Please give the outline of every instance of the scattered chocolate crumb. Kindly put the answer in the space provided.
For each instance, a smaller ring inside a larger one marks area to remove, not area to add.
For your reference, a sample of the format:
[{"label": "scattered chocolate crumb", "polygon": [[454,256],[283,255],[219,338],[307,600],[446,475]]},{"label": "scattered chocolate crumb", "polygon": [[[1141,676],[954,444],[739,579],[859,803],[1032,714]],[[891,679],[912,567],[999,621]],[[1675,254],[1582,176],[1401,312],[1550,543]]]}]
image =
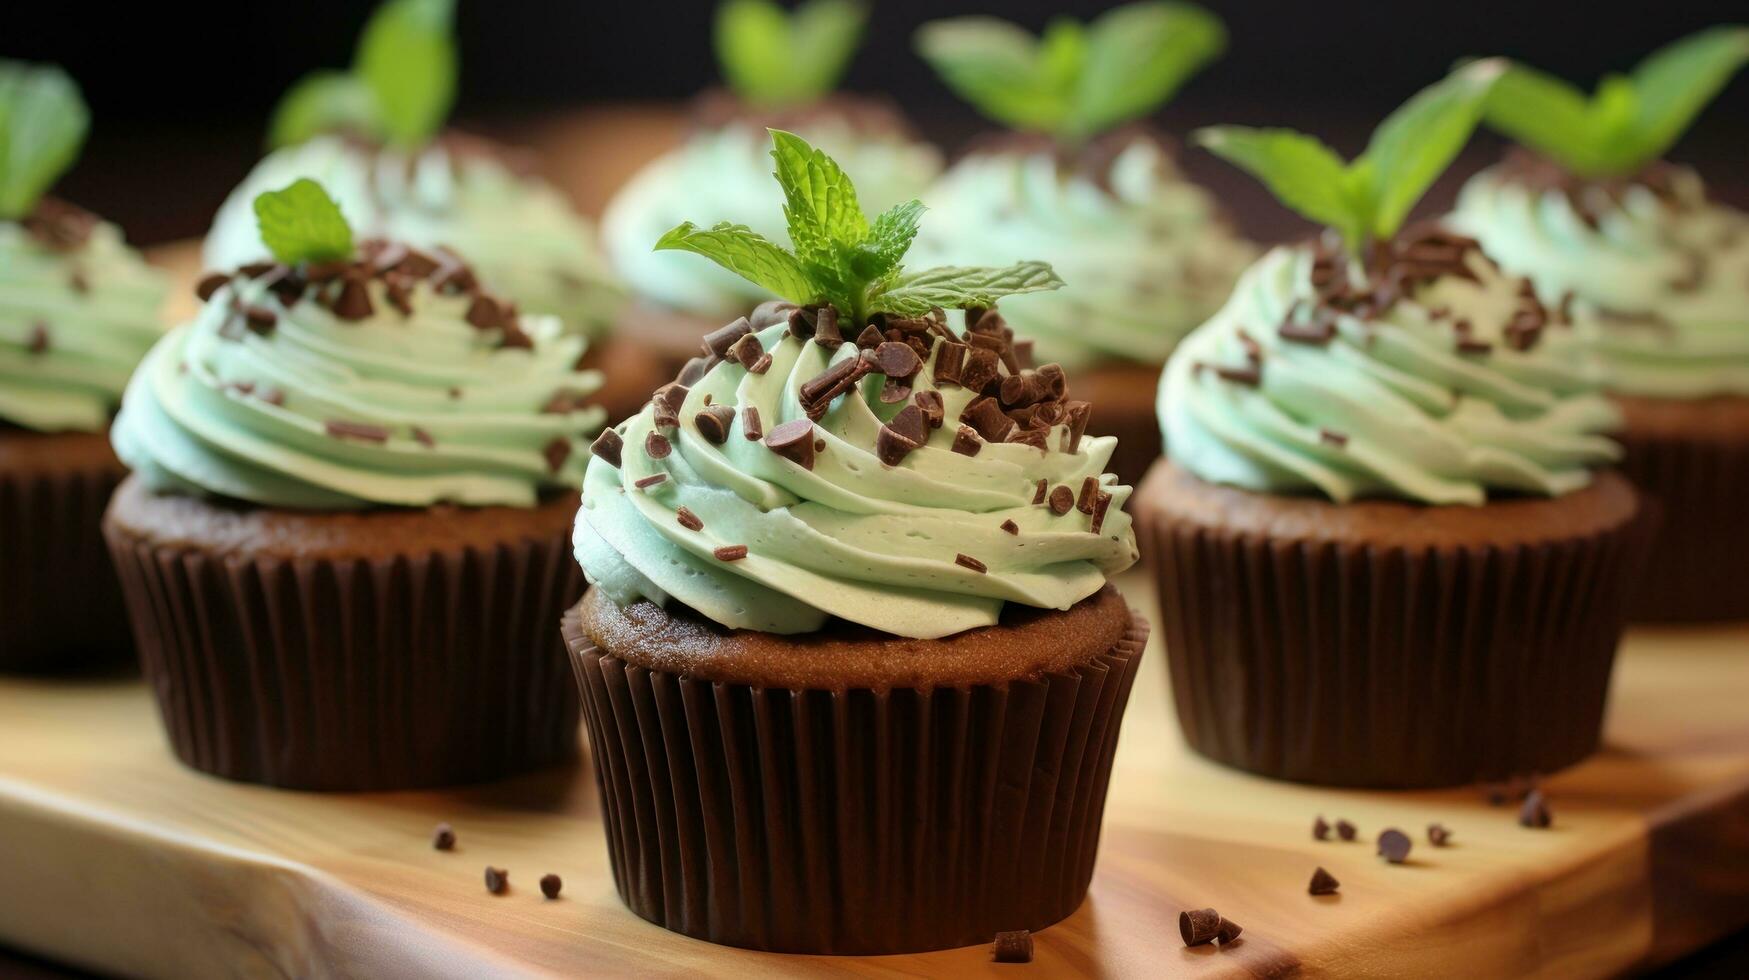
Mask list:
[{"label": "scattered chocolate crumb", "polygon": [[496,895],[503,895],[508,890],[508,871],[487,865],[484,874],[485,886],[489,893]]},{"label": "scattered chocolate crumb", "polygon": [[1215,940],[1220,930],[1222,916],[1212,907],[1203,909],[1181,911],[1179,919],[1181,936],[1186,947],[1193,947],[1206,944]]},{"label": "scattered chocolate crumb", "polygon": [[987,573],[987,566],[982,561],[967,555],[961,553],[955,555],[955,563],[958,565],[979,573]]},{"label": "scattered chocolate crumb", "polygon": [[1334,894],[1339,890],[1340,882],[1324,868],[1321,866],[1316,868],[1310,880],[1308,888],[1308,893],[1316,896]]},{"label": "scattered chocolate crumb", "polygon": [[414,440],[429,449],[435,447],[435,441],[428,431],[421,427],[414,425],[411,429],[411,435]]},{"label": "scattered chocolate crumb", "polygon": [[540,878],[540,889],[547,900],[556,900],[559,896],[563,886],[562,880],[558,875],[549,873]]},{"label": "scattered chocolate crumb", "polygon": [[1034,947],[1032,934],[1027,930],[1016,930],[995,933],[993,954],[995,962],[1010,963],[1028,963],[1033,959]]},{"label": "scattered chocolate crumb", "polygon": [[738,544],[719,547],[713,550],[713,556],[719,560],[727,562],[740,560],[746,557],[749,549],[743,544]]},{"label": "scattered chocolate crumb", "polygon": [[432,842],[434,849],[441,851],[452,851],[456,843],[456,836],[452,827],[446,821],[436,825],[433,835]]},{"label": "scattered chocolate crumb", "polygon": [[672,445],[667,437],[656,431],[651,431],[647,436],[645,446],[646,455],[653,459],[663,459],[669,456],[672,450]]},{"label": "scattered chocolate crumb", "polygon": [[702,520],[686,506],[679,506],[676,511],[676,518],[678,523],[689,530],[698,531],[704,527]]},{"label": "scattered chocolate crumb", "polygon": [[1548,828],[1552,823],[1552,814],[1540,789],[1533,788],[1525,796],[1518,815],[1518,821],[1523,827],[1539,829]]},{"label": "scattered chocolate crumb", "polygon": [[1427,835],[1431,844],[1437,847],[1445,846],[1451,837],[1451,832],[1441,824],[1436,822],[1428,825],[1427,830]]},{"label": "scattered chocolate crumb", "polygon": [[664,472],[659,472],[639,479],[634,482],[634,487],[638,489],[647,489],[661,484],[666,481],[668,475]]},{"label": "scattered chocolate crumb", "polygon": [[813,423],[806,419],[795,419],[776,426],[764,439],[765,445],[772,451],[807,470],[812,470],[814,464]]},{"label": "scattered chocolate crumb", "polygon": [[1357,836],[1357,829],[1355,825],[1344,819],[1339,819],[1336,824],[1336,830],[1339,838],[1344,841],[1351,842],[1355,840]]},{"label": "scattered chocolate crumb", "polygon": [[1019,526],[1011,519],[1007,519],[1000,525],[1001,529],[1011,535],[1019,535]]},{"label": "scattered chocolate crumb", "polygon": [[1074,507],[1074,492],[1066,485],[1059,485],[1050,491],[1049,505],[1052,512],[1059,516],[1067,513]]},{"label": "scattered chocolate crumb", "polygon": [[1397,829],[1391,828],[1382,832],[1377,839],[1377,853],[1391,863],[1400,864],[1406,860],[1413,845],[1408,835]]},{"label": "scattered chocolate crumb", "polygon": [[1313,837],[1318,840],[1328,840],[1331,832],[1331,827],[1320,814],[1315,819],[1312,828]]},{"label": "scattered chocolate crumb", "polygon": [[619,433],[613,429],[607,428],[600,433],[591,445],[591,453],[609,465],[617,468],[621,467],[623,440]]}]

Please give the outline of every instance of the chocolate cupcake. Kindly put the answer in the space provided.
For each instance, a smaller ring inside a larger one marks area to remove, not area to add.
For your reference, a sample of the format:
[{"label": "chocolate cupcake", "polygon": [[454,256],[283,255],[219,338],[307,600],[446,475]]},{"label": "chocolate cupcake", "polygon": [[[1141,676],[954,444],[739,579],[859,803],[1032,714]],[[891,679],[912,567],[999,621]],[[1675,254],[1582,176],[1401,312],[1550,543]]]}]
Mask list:
[{"label": "chocolate cupcake", "polygon": [[[1062,290],[1014,299],[1003,310],[1018,333],[1035,341],[1037,356],[1071,370],[1101,410],[1094,431],[1119,438],[1112,469],[1126,482],[1137,482],[1161,452],[1152,396],[1161,366],[1179,340],[1218,309],[1257,250],[1237,235],[1211,195],[1184,177],[1166,136],[1135,120],[1158,110],[1191,75],[1223,51],[1227,33],[1214,15],[1185,4],[1135,3],[1104,13],[1085,27],[1089,49],[1102,54],[1085,58],[1079,75],[1032,79],[1039,92],[1017,91],[1013,76],[991,77],[991,61],[977,57],[993,30],[1022,30],[981,16],[926,23],[917,33],[917,50],[958,94],[1013,133],[980,142],[936,183],[926,198],[933,217],[917,241],[918,259],[942,265],[979,265],[1032,255],[1052,263],[1068,282]],[[1066,33],[1080,28],[1065,21],[1052,26]],[[1051,97],[1055,85],[1075,96]]]},{"label": "chocolate cupcake", "polygon": [[[1047,265],[905,272],[898,266],[922,208],[912,201],[869,222],[838,166],[791,134],[777,132],[775,157],[801,259],[744,229],[703,231],[684,225],[663,239],[747,270],[787,298],[711,333],[709,350],[635,418],[595,441],[575,532],[576,554],[593,587],[563,624],[581,688],[616,883],[634,913],[677,932],[730,945],[803,953],[901,953],[985,942],[999,930],[1047,928],[1080,905],[1092,873],[1113,750],[1148,627],[1107,582],[1137,557],[1124,504],[1131,490],[1104,472],[1114,441],[1083,434],[1088,412],[1057,365],[1029,368],[992,302],[1003,295],[1057,284]],[[831,248],[868,256],[845,281],[813,279]],[[964,335],[948,328],[944,308],[970,308]]]},{"label": "chocolate cupcake", "polygon": [[[1137,493],[1137,517],[1158,587],[1176,709],[1190,747],[1217,761],[1263,775],[1329,785],[1429,788],[1562,768],[1584,757],[1597,745],[1638,515],[1637,495],[1619,475],[1596,471],[1621,455],[1604,433],[1620,419],[1598,392],[1580,326],[1543,305],[1523,279],[1503,273],[1473,241],[1433,225],[1401,231],[1395,225],[1462,144],[1498,66],[1483,62],[1425,91],[1381,126],[1363,160],[1376,189],[1328,210],[1309,203],[1322,180],[1352,182],[1343,167],[1326,176],[1285,170],[1322,147],[1300,134],[1225,127],[1200,134],[1206,145],[1291,193],[1286,200],[1350,234],[1270,251],[1242,277],[1226,307],[1182,342],[1163,374],[1159,409],[1169,451]],[[1363,234],[1365,261],[1342,247]]]},{"label": "chocolate cupcake", "polygon": [[87,129],[88,115],[75,83],[58,69],[0,60],[0,145],[8,148],[0,174],[0,671],[58,672],[110,668],[133,660],[126,622],[99,530],[102,509],[125,471],[109,447],[106,431],[130,371],[160,334],[157,318],[165,293],[163,282],[124,241],[120,229],[70,204],[41,195],[74,159]]},{"label": "chocolate cupcake", "polygon": [[204,279],[202,312],[155,346],[131,381],[113,433],[117,452],[135,471],[118,492],[103,522],[150,682],[176,754],[191,767],[229,778],[304,789],[377,790],[474,782],[559,762],[575,754],[577,706],[564,689],[565,657],[549,626],[582,593],[583,582],[566,557],[569,522],[583,468],[584,437],[601,425],[601,409],[584,405],[596,378],[574,366],[585,343],[553,318],[519,314],[514,304],[483,289],[472,269],[451,255],[371,240],[355,246],[335,204],[311,181],[301,181],[258,200],[262,233],[277,259]]},{"label": "chocolate cupcake", "polygon": [[[448,5],[415,0],[388,0],[366,25],[352,72],[315,72],[288,91],[271,121],[269,141],[273,149],[225,199],[204,242],[202,259],[207,269],[232,269],[270,258],[256,231],[253,203],[258,195],[306,177],[324,185],[360,236],[381,238],[423,249],[449,248],[466,257],[484,284],[498,294],[513,297],[526,312],[559,317],[568,329],[589,338],[587,366],[603,368],[606,381],[593,397],[615,422],[635,412],[652,387],[672,375],[672,369],[610,332],[627,297],[600,248],[594,227],[539,173],[540,159],[530,152],[454,131],[440,131],[455,91],[455,58]],[[447,60],[405,61],[400,53],[415,43],[447,52]],[[358,91],[353,103],[324,96],[337,84]],[[393,92],[378,93],[373,86],[387,76],[398,79]]]},{"label": "chocolate cupcake", "polygon": [[[1630,617],[1644,622],[1749,619],[1749,523],[1741,519],[1739,503],[1749,492],[1749,215],[1712,199],[1695,171],[1659,160],[1709,98],[1749,56],[1749,27],[1709,29],[1655,53],[1630,76],[1615,76],[1631,90],[1668,64],[1693,66],[1670,83],[1686,82],[1693,91],[1663,98],[1624,131],[1598,113],[1575,116],[1587,96],[1558,80],[1516,65],[1489,106],[1488,120],[1535,150],[1514,149],[1502,164],[1474,177],[1464,188],[1451,222],[1476,238],[1508,269],[1531,278],[1545,302],[1561,304],[1600,324],[1593,343],[1605,369],[1605,385],[1624,415],[1622,471],[1641,489],[1661,520],[1657,541],[1639,572],[1629,605]],[[1536,97],[1544,90],[1569,92],[1570,104]]]},{"label": "chocolate cupcake", "polygon": [[[716,48],[727,89],[708,91],[697,97],[681,144],[643,166],[608,203],[602,219],[603,240],[613,266],[634,294],[618,329],[666,359],[670,376],[699,351],[700,337],[775,295],[772,291],[690,255],[651,251],[651,243],[683,219],[744,225],[772,240],[783,240],[782,198],[770,180],[767,127],[797,132],[838,160],[855,181],[867,205],[875,211],[920,196],[941,167],[938,151],[920,139],[898,108],[882,98],[833,92],[860,39],[866,11],[862,4],[809,0],[788,16],[766,3],[725,2],[719,6],[715,29]],[[804,36],[806,53],[793,47]]]}]

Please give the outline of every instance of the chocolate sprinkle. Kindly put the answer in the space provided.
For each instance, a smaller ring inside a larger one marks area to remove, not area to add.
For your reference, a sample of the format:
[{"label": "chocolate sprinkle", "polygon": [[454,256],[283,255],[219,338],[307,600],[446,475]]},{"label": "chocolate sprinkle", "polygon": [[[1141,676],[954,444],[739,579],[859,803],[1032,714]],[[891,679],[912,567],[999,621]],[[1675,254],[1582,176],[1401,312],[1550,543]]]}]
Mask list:
[{"label": "chocolate sprinkle", "polygon": [[669,440],[659,432],[651,431],[647,436],[645,446],[646,455],[653,459],[661,460],[668,457],[673,449]]},{"label": "chocolate sprinkle", "polygon": [[1357,836],[1357,829],[1355,825],[1344,819],[1339,819],[1336,824],[1336,830],[1338,835],[1341,840],[1351,842],[1355,840]]},{"label": "chocolate sprinkle", "polygon": [[1401,864],[1408,858],[1412,845],[1410,838],[1400,830],[1392,828],[1382,832],[1377,839],[1377,853],[1393,864]]},{"label": "chocolate sprinkle", "polygon": [[1100,533],[1111,502],[1113,498],[1110,492],[1101,490],[1095,496],[1093,513],[1090,525],[1090,532],[1096,534]]},{"label": "chocolate sprinkle", "polygon": [[774,452],[807,470],[812,470],[814,463],[813,422],[805,419],[796,419],[778,425],[764,438],[765,445]]},{"label": "chocolate sprinkle", "polygon": [[436,824],[432,839],[432,846],[438,851],[449,851],[453,849],[456,843],[456,836],[452,827],[447,822]]},{"label": "chocolate sprinkle", "polygon": [[987,568],[986,564],[977,559],[962,553],[958,553],[955,557],[955,563],[960,566],[981,574],[987,572]]},{"label": "chocolate sprinkle", "polygon": [[1222,918],[1213,907],[1197,910],[1187,910],[1180,913],[1179,921],[1181,936],[1186,947],[1194,947],[1212,942],[1219,934]]},{"label": "chocolate sprinkle", "polygon": [[951,448],[953,452],[968,456],[977,456],[982,447],[983,442],[972,428],[962,424],[958,428]]},{"label": "chocolate sprinkle", "polygon": [[746,557],[749,549],[743,544],[738,544],[719,547],[713,550],[713,554],[716,559],[727,562],[737,561]]},{"label": "chocolate sprinkle", "polygon": [[1045,502],[1049,489],[1048,480],[1044,478],[1040,478],[1036,483],[1034,496],[1031,502],[1034,506]]},{"label": "chocolate sprinkle", "polygon": [[1452,833],[1443,825],[1437,822],[1427,825],[1427,835],[1431,844],[1437,847],[1444,847],[1450,839]]},{"label": "chocolate sprinkle", "polygon": [[412,438],[427,448],[435,448],[435,441],[428,431],[421,427],[413,426],[411,429]]},{"label": "chocolate sprinkle", "polygon": [[1052,512],[1059,516],[1067,513],[1073,508],[1075,496],[1073,490],[1066,485],[1059,485],[1051,491],[1049,498],[1049,505]]},{"label": "chocolate sprinkle", "polygon": [[1552,814],[1540,789],[1533,788],[1525,796],[1518,815],[1520,825],[1528,828],[1541,829],[1549,827],[1552,823]]},{"label": "chocolate sprinkle", "polygon": [[591,444],[591,453],[609,465],[617,468],[621,467],[623,440],[619,433],[610,428],[603,430]]},{"label": "chocolate sprinkle", "polygon": [[540,889],[547,900],[556,900],[559,896],[563,886],[562,880],[558,875],[549,873],[540,878]]},{"label": "chocolate sprinkle", "polygon": [[1315,818],[1312,828],[1312,834],[1314,838],[1321,841],[1329,839],[1331,827],[1320,814]]},{"label": "chocolate sprinkle", "polygon": [[329,420],[325,422],[326,435],[338,439],[348,439],[376,443],[385,443],[389,438],[390,434],[388,429],[378,425],[341,420]]},{"label": "chocolate sprinkle", "polygon": [[1093,498],[1099,491],[1099,483],[1097,477],[1089,476],[1084,479],[1077,498],[1076,506],[1082,513],[1090,515],[1093,513]]},{"label": "chocolate sprinkle", "polygon": [[484,873],[485,886],[488,892],[494,895],[502,895],[508,890],[508,872],[503,869],[487,866]]},{"label": "chocolate sprinkle", "polygon": [[1326,428],[1320,429],[1319,436],[1320,441],[1337,448],[1341,448],[1345,447],[1348,441],[1347,435]]},{"label": "chocolate sprinkle", "polygon": [[1315,896],[1335,894],[1340,886],[1339,881],[1324,868],[1320,866],[1316,868],[1309,882],[1308,893]]},{"label": "chocolate sprinkle", "polygon": [[[542,451],[550,472],[557,474],[570,457],[572,450],[570,440],[562,436],[555,437],[547,443]],[[646,450],[650,448],[647,443]]]},{"label": "chocolate sprinkle", "polygon": [[1011,519],[1006,519],[1000,526],[1002,530],[1011,535],[1018,535],[1020,532],[1019,526]]},{"label": "chocolate sprinkle", "polygon": [[763,434],[761,419],[756,406],[749,405],[742,408],[742,424],[744,437],[750,441],[756,441],[762,438]]},{"label": "chocolate sprinkle", "polygon": [[659,472],[640,478],[634,482],[634,487],[641,490],[647,489],[664,483],[667,479],[667,474],[664,472]]},{"label": "chocolate sprinkle", "polygon": [[713,405],[697,413],[694,420],[695,426],[703,437],[713,444],[721,444],[726,441],[733,424],[735,414],[732,408],[724,405]]},{"label": "chocolate sprinkle", "polygon": [[681,506],[676,509],[676,518],[678,523],[690,530],[697,531],[702,530],[704,525],[701,519],[687,507]]},{"label": "chocolate sprinkle", "polygon": [[28,352],[34,355],[46,354],[50,347],[50,338],[47,325],[39,322],[32,326],[27,347]]},{"label": "chocolate sprinkle", "polygon": [[996,932],[994,939],[993,957],[996,963],[1028,963],[1033,960],[1034,946],[1032,934],[1026,930]]}]

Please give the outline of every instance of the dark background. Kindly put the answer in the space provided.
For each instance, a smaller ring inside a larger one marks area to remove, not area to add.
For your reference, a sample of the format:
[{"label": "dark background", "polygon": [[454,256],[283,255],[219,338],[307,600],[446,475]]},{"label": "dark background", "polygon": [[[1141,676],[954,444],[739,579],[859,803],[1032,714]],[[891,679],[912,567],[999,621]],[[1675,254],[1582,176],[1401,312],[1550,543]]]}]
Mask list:
[{"label": "dark background", "polygon": [[[289,84],[312,67],[344,67],[371,0],[331,0],[319,3],[137,4],[16,1],[6,4],[0,56],[62,62],[80,81],[95,113],[94,133],[80,164],[59,192],[122,223],[134,240],[146,243],[203,232],[213,208],[257,156],[266,114]],[[1620,4],[1477,0],[1459,3],[1334,0],[1209,0],[1232,33],[1229,54],[1192,82],[1158,119],[1174,133],[1214,121],[1288,125],[1319,133],[1347,153],[1359,148],[1375,120],[1464,55],[1514,55],[1590,86],[1603,71],[1627,68],[1654,46],[1713,23],[1749,20],[1745,0]],[[597,3],[584,0],[460,0],[459,18],[463,71],[458,121],[489,130],[591,104],[682,100],[717,78],[708,36],[712,4],[704,0]],[[893,95],[930,135],[951,148],[984,127],[910,51],[910,32],[924,19],[956,13],[996,13],[1038,28],[1056,12],[1087,17],[1111,5],[1099,2],[875,0],[867,41],[849,73],[847,88]],[[1741,198],[1749,156],[1740,141],[1749,113],[1749,77],[1742,77],[1709,110],[1673,156],[1700,165],[1727,198]],[[1286,232],[1273,211],[1253,188],[1201,153],[1192,153],[1190,170],[1232,196],[1253,233]],[[1462,165],[1468,168],[1492,158],[1492,138],[1482,135]],[[1437,206],[1455,180],[1448,180],[1430,203]]]}]

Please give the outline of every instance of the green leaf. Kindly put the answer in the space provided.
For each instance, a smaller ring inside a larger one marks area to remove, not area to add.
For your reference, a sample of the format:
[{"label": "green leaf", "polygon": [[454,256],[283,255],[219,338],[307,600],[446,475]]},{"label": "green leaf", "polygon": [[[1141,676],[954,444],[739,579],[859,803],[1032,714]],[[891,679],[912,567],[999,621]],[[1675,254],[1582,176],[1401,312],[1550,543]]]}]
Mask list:
[{"label": "green leaf", "polygon": [[1498,58],[1467,64],[1439,82],[1427,87],[1386,118],[1374,132],[1356,167],[1367,174],[1368,232],[1379,239],[1389,239],[1401,226],[1407,214],[1468,141],[1480,119],[1489,90],[1505,70],[1507,64]]},{"label": "green leaf", "polygon": [[268,140],[270,149],[302,143],[322,133],[353,132],[375,139],[384,138],[379,124],[380,112],[375,95],[357,76],[344,71],[324,70],[306,75],[281,99],[270,122]]},{"label": "green leaf", "polygon": [[1004,296],[1059,289],[1064,284],[1048,263],[1032,261],[1019,263],[1006,267],[940,267],[900,276],[889,286],[873,293],[865,304],[868,312],[884,312],[904,316],[919,316],[936,307],[947,309],[971,306],[991,306]]},{"label": "green leaf", "polygon": [[714,44],[727,83],[744,101],[758,105],[793,105],[814,101],[833,91],[859,42],[868,12],[860,0],[806,0],[791,17],[772,0],[729,0],[719,5],[714,28]]},{"label": "green leaf", "polygon": [[1731,77],[1749,61],[1749,26],[1729,25],[1704,30],[1659,49],[1642,61],[1633,71],[1633,83],[1639,98],[1633,149],[1634,169],[1666,154],[1704,108],[1716,97]]},{"label": "green leaf", "polygon": [[[1018,130],[1053,132],[1062,126],[1072,110],[1072,86],[1050,77],[1060,66],[1047,70],[1046,61],[1034,36],[1017,26],[993,17],[969,16],[927,22],[915,34],[915,45],[920,56],[931,65],[949,88],[987,117]],[[1054,53],[1052,58],[1065,61],[1067,41],[1056,42],[1064,48]]]},{"label": "green leaf", "polygon": [[812,302],[819,298],[820,291],[807,275],[794,255],[743,225],[721,223],[705,231],[686,221],[668,232],[655,245],[655,250],[683,250],[705,256],[719,265],[782,298],[799,304]]},{"label": "green leaf", "polygon": [[19,218],[31,213],[40,197],[76,159],[89,128],[89,113],[76,83],[61,68],[0,59],[0,219]]},{"label": "green leaf", "polygon": [[1088,33],[1086,65],[1075,88],[1075,107],[1069,121],[1086,136],[1147,114],[1168,101],[1189,78],[1225,51],[1227,33],[1219,18],[1197,6],[1175,2],[1141,2],[1115,8],[1094,20]]},{"label": "green leaf", "polygon": [[869,223],[859,204],[854,186],[836,162],[798,136],[781,130],[769,130],[773,143],[772,156],[776,165],[774,174],[785,196],[785,211],[790,234],[799,254],[822,243],[853,247],[869,235]]},{"label": "green leaf", "polygon": [[1594,174],[1604,167],[1601,149],[1594,138],[1590,102],[1582,91],[1563,80],[1520,64],[1512,63],[1491,89],[1484,107],[1484,117],[1490,126],[1516,141],[1552,158],[1577,174]]},{"label": "green leaf", "polygon": [[1317,138],[1285,129],[1260,129],[1232,126],[1202,128],[1193,134],[1193,141],[1258,178],[1285,205],[1309,219],[1336,229],[1350,242],[1356,245],[1365,238],[1367,227],[1366,207],[1352,195],[1345,161]]},{"label": "green leaf", "polygon": [[383,134],[390,143],[413,147],[429,140],[444,123],[455,97],[459,61],[453,36],[454,0],[387,0],[372,16],[360,38],[354,62],[354,72],[376,97]]},{"label": "green leaf", "polygon": [[310,261],[344,260],[351,257],[353,250],[352,232],[336,203],[317,182],[303,177],[282,190],[264,192],[256,197],[253,204],[262,240],[277,261],[288,264]]},{"label": "green leaf", "polygon": [[885,266],[877,275],[898,267],[917,234],[921,216],[927,209],[919,200],[913,200],[893,206],[876,218],[868,237],[868,246]]}]

